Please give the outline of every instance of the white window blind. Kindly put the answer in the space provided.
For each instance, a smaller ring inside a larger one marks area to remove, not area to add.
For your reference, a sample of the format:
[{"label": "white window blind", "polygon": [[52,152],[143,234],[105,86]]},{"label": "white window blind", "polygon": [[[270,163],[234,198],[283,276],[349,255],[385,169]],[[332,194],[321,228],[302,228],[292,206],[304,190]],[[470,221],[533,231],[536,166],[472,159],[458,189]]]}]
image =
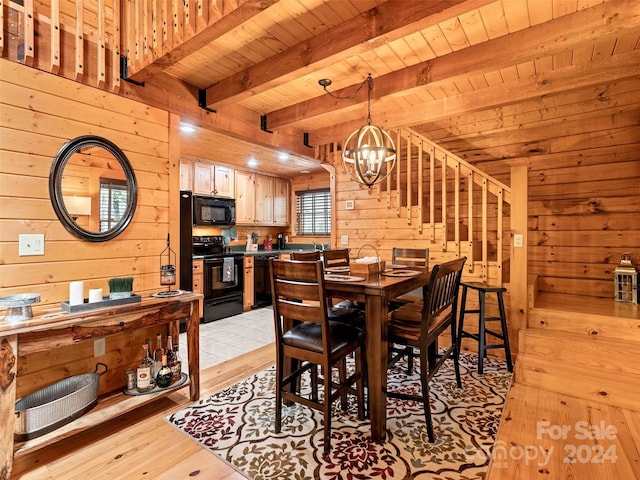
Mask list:
[{"label": "white window blind", "polygon": [[104,232],[114,227],[124,215],[128,203],[127,192],[127,186],[125,181],[110,179],[101,179],[100,184],[100,231]]},{"label": "white window blind", "polygon": [[315,190],[296,192],[297,235],[329,235],[331,232],[331,205],[330,190]]}]

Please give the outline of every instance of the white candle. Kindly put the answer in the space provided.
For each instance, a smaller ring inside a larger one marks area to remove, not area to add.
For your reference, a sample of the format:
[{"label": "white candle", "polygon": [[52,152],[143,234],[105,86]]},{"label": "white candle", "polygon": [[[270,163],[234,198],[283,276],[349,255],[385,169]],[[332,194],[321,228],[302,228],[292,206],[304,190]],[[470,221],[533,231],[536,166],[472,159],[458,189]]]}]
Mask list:
[{"label": "white candle", "polygon": [[69,299],[69,305],[71,306],[76,305],[80,305],[84,303],[84,281],[76,281],[70,282]]},{"label": "white candle", "polygon": [[89,292],[89,303],[93,303],[100,302],[103,300],[102,290],[103,289],[100,288],[96,289],[90,289]]}]

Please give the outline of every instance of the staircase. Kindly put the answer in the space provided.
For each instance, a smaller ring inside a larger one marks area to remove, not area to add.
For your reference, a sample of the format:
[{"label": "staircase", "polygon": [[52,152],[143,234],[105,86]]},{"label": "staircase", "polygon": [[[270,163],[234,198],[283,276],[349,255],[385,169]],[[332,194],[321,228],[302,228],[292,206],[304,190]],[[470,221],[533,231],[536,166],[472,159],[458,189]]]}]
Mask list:
[{"label": "staircase", "polygon": [[[416,132],[407,128],[399,128],[389,132],[395,140],[397,155],[396,165],[391,175],[373,188],[377,201],[385,205],[389,217],[407,221],[405,225],[395,221],[394,226],[410,229],[412,233],[411,240],[419,239],[420,246],[428,245],[432,256],[439,262],[464,255],[468,258],[466,264],[467,278],[499,284],[508,283],[509,243],[504,241],[509,235],[512,196],[511,188]],[[340,165],[341,146],[337,143],[318,147],[316,154],[318,158],[336,166]],[[349,191],[357,200],[359,191]]]}]

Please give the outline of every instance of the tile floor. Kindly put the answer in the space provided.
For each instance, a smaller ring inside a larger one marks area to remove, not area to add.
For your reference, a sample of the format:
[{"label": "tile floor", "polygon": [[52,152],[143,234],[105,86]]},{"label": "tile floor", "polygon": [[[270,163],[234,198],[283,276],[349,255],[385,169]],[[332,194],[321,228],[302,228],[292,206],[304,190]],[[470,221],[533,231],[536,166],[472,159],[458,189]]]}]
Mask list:
[{"label": "tile floor", "polygon": [[[245,353],[274,342],[273,310],[268,307],[250,311],[242,314],[207,323],[200,323],[200,370],[202,370]],[[186,333],[181,333],[180,338],[180,352],[183,363],[183,371],[186,371],[187,360]]]}]

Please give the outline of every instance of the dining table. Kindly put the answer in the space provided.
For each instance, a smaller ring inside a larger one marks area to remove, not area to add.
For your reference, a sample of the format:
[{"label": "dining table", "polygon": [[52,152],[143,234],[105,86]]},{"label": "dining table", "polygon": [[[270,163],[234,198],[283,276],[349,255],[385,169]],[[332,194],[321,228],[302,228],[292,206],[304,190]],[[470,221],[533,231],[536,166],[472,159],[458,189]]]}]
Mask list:
[{"label": "dining table", "polygon": [[372,439],[376,442],[384,442],[386,434],[386,418],[388,349],[387,326],[390,301],[425,285],[429,282],[430,274],[429,269],[406,268],[402,270],[388,270],[380,272],[365,274],[345,272],[338,274],[328,273],[325,277],[325,290],[328,296],[356,301],[365,305],[365,334],[367,369],[367,386]]}]

